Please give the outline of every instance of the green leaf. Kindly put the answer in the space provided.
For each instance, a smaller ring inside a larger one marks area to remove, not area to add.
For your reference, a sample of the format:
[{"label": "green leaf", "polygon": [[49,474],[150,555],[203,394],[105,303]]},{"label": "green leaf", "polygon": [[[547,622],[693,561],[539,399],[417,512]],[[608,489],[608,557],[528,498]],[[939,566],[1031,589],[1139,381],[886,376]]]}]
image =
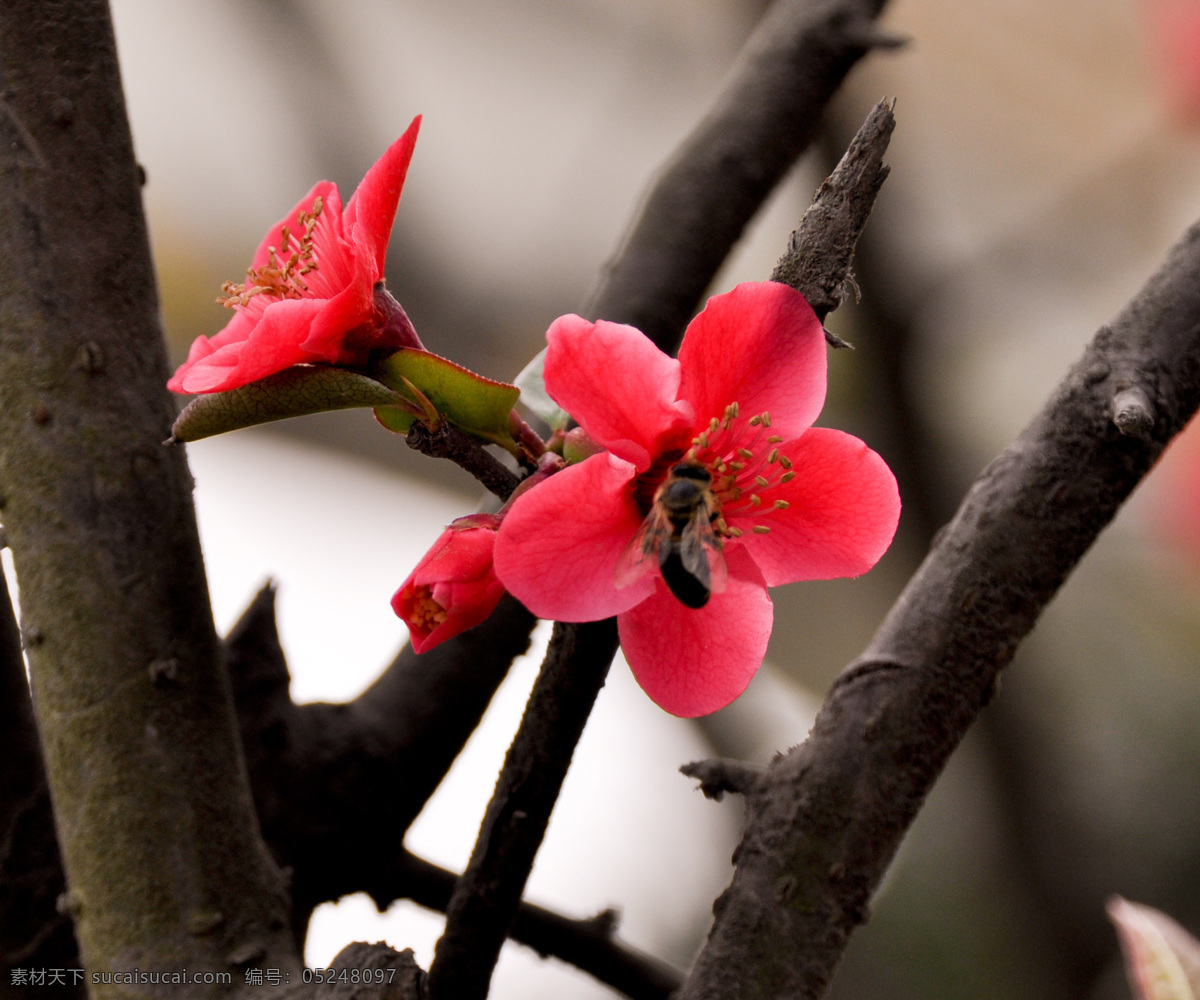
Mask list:
[{"label": "green leaf", "polygon": [[[515,386],[489,379],[439,356],[414,348],[403,348],[372,367],[372,375],[402,395],[415,399],[410,387],[415,387],[442,417],[459,428],[479,438],[515,448],[509,430],[509,416],[520,395],[520,390]],[[414,419],[421,415],[421,407],[414,410],[410,404],[406,409],[398,411],[393,407],[385,406],[376,409],[376,416],[384,426],[401,433],[407,432]]]},{"label": "green leaf", "polygon": [[1125,960],[1127,976],[1137,1000],[1200,1000],[1200,943],[1181,926],[1161,912],[1148,906],[1132,903],[1118,896],[1108,901],[1107,912],[1117,929]]},{"label": "green leaf", "polygon": [[193,441],[228,431],[286,418],[337,409],[386,406],[412,409],[416,406],[410,399],[370,377],[341,368],[317,366],[296,366],[230,391],[197,396],[182,411],[172,427],[172,439],[180,441]]},{"label": "green leaf", "polygon": [[521,392],[521,402],[528,410],[542,419],[554,430],[564,430],[570,422],[570,415],[564,410],[550,397],[545,388],[544,377],[544,364],[547,351],[544,347],[518,375],[514,382]]}]

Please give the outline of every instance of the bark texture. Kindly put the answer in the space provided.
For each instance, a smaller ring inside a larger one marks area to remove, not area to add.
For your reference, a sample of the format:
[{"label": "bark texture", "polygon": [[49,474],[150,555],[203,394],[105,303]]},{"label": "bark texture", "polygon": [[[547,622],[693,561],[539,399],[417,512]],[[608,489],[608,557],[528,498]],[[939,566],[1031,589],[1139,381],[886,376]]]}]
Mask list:
[{"label": "bark texture", "polygon": [[[290,969],[298,964],[287,929],[284,885],[258,834],[227,681],[212,623],[183,454],[161,446],[173,418],[155,285],[108,11],[104,0],[10,0],[0,5],[0,167],[5,179],[0,201],[0,509],[22,586],[23,632],[31,670],[34,701],[69,891],[65,900],[89,969],[192,968],[237,970],[255,960]],[[128,996],[134,988],[97,989],[96,996]]]}]

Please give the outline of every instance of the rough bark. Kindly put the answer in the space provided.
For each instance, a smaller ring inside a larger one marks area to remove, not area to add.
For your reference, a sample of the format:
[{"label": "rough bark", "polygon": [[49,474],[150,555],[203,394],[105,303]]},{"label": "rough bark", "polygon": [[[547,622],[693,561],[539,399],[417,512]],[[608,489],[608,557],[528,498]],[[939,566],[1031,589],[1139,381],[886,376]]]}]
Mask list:
[{"label": "rough bark", "polygon": [[[237,969],[250,960],[294,968],[283,883],[258,834],[229,691],[211,618],[183,455],[161,447],[172,418],[155,285],[108,11],[102,0],[8,0],[0,6],[0,166],[5,180],[0,206],[0,506],[22,588],[24,630],[38,723],[69,890],[66,898],[86,966],[93,969],[172,968]],[[95,990],[96,997],[134,995],[116,986]]]}]

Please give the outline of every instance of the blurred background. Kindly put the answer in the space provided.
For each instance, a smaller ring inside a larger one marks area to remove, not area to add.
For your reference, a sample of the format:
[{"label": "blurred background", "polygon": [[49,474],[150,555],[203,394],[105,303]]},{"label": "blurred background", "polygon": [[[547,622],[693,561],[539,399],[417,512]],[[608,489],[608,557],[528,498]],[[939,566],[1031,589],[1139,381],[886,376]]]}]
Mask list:
[{"label": "blurred background", "polygon": [[[840,309],[829,324],[858,349],[833,355],[826,423],[859,434],[896,469],[905,505],[899,540],[877,569],[861,579],[778,589],[771,663],[741,703],[703,723],[682,723],[655,710],[617,667],[587,735],[596,764],[573,775],[530,892],[576,916],[623,904],[630,939],[683,965],[700,940],[736,834],[738,804],[705,804],[674,768],[713,751],[763,759],[805,736],[813,701],[863,645],[972,478],[1030,419],[1093,333],[1130,298],[1200,209],[1200,0],[999,0],[968,6],[941,0],[894,0],[882,22],[910,45],[863,61],[829,113],[826,135],[762,212],[712,289],[766,277],[813,192],[871,105],[884,95],[898,98],[892,168],[855,265],[861,303]],[[389,252],[388,281],[429,348],[492,377],[510,379],[538,349],[553,317],[583,307],[656,171],[705,110],[766,4],[757,0],[443,0],[438,5],[392,0],[112,1],[173,359],[228,318],[214,300],[223,279],[239,280],[261,235],[321,176],[339,182],[344,197],[417,112],[426,115]],[[833,988],[836,998],[1114,998],[1128,996],[1102,904],[1114,892],[1160,908],[1200,930],[1200,666],[1200,443],[1180,442],[1076,572],[1007,673],[1002,691],[951,764],[906,843],[867,926],[856,935]],[[190,447],[219,625],[224,631],[266,576],[278,578],[282,635],[300,700],[352,698],[387,661],[404,634],[386,601],[443,523],[473,507],[479,492],[463,472],[410,452],[362,411],[316,416]],[[532,674],[525,665],[502,694],[493,730],[468,751],[474,779],[455,777],[409,838],[414,849],[461,868]],[[363,897],[317,913],[308,958],[320,965],[354,937],[426,949],[437,927],[399,907],[379,918]],[[606,991],[551,965],[545,981],[505,972],[495,995],[589,997]]]}]

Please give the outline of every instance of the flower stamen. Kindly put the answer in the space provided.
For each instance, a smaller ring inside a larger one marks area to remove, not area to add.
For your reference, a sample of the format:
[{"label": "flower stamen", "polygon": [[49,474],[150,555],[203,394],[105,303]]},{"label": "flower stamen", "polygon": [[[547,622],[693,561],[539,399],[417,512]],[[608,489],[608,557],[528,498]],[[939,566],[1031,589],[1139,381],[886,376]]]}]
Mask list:
[{"label": "flower stamen", "polygon": [[[217,298],[218,303],[230,308],[247,305],[255,296],[262,295],[279,299],[295,299],[304,297],[310,290],[302,276],[318,269],[313,238],[313,234],[324,206],[322,197],[318,196],[314,201],[312,211],[298,213],[297,220],[303,227],[304,235],[297,238],[287,225],[281,228],[280,248],[268,247],[268,261],[260,267],[247,269],[245,283],[224,282],[222,286],[222,295]],[[294,239],[299,247],[288,255]]]},{"label": "flower stamen", "polygon": [[427,585],[416,585],[411,589],[410,596],[412,608],[409,620],[415,629],[429,631],[441,624],[447,619],[447,610],[433,598],[431,588]]}]

